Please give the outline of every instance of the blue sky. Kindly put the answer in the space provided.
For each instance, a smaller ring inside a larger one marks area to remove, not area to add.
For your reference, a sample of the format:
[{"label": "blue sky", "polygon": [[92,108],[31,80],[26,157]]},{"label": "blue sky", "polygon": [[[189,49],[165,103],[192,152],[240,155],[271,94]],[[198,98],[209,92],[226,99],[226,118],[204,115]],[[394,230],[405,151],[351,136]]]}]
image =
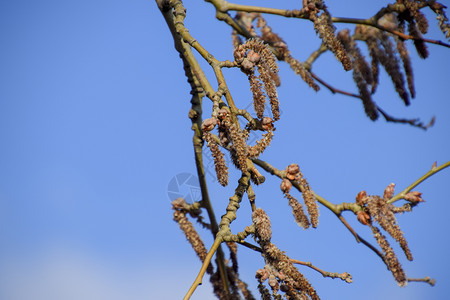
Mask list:
[{"label": "blue sky", "polygon": [[[153,1],[18,1],[0,2],[0,141],[0,300],[137,299],[181,299],[197,274],[200,264],[172,219],[170,208],[170,181],[195,173],[189,118],[189,88],[167,27]],[[351,202],[359,191],[364,189],[370,194],[381,194],[388,183],[395,182],[399,192],[426,172],[436,160],[440,164],[450,159],[449,49],[429,44],[430,58],[421,61],[410,44],[417,94],[410,107],[403,107],[385,73],[380,74],[381,85],[374,99],[387,112],[397,117],[420,118],[425,122],[436,115],[436,124],[428,131],[366,118],[359,101],[322,90],[316,94],[284,64],[279,65],[282,82],[279,92],[282,113],[273,142],[262,158],[281,169],[293,162],[299,164],[314,191],[334,203]],[[293,258],[308,261],[328,271],[352,273],[354,281],[351,285],[323,277],[307,269],[301,269],[324,299],[408,299],[441,299],[450,292],[448,275],[450,244],[447,219],[450,204],[447,188],[450,181],[450,170],[444,170],[418,187],[426,202],[398,219],[416,260],[407,263],[396,244],[395,248],[409,277],[430,276],[438,280],[434,288],[421,283],[411,283],[405,288],[399,288],[378,257],[356,242],[336,218],[322,207],[319,228],[305,231],[293,223],[288,206],[279,189],[279,180],[266,175],[267,183],[256,188],[257,205],[265,209],[271,218],[275,243]],[[230,29],[215,19],[212,5],[199,1],[187,3],[188,15],[186,22],[192,35],[220,60],[232,59]],[[297,58],[304,61],[320,44],[309,22],[271,16],[267,18],[274,30],[282,35]],[[312,69],[334,86],[350,91],[356,90],[349,73],[344,73],[331,54],[325,54]],[[329,10],[337,16],[370,17],[385,1],[337,3],[329,0]],[[238,106],[246,108],[252,99],[245,76],[234,70],[225,70],[229,86]],[[210,175],[208,182],[217,216],[222,215],[239,174],[233,169],[229,187],[221,188]],[[239,248],[241,276],[254,288],[256,270],[263,267],[262,259],[247,249]],[[251,222],[249,204],[244,200],[232,230],[240,231]],[[211,289],[206,281],[191,299],[211,299]],[[432,14],[428,14],[430,21],[430,38],[443,39]],[[363,236],[374,242],[368,230],[359,225],[350,213],[348,219]],[[295,8],[298,1],[277,2],[278,7]],[[205,232],[205,243],[212,244],[211,235]],[[205,115],[211,112],[211,105],[205,101]],[[183,185],[180,193],[187,194],[189,186]],[[268,0],[261,5],[273,5]]]}]

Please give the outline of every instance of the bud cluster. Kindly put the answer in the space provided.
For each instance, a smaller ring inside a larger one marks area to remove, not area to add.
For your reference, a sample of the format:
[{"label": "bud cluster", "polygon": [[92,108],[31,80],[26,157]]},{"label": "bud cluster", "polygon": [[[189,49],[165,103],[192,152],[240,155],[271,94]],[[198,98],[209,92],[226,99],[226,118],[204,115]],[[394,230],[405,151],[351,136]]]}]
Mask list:
[{"label": "bud cluster", "polygon": [[[318,206],[314,194],[310,188],[308,183],[301,172],[299,166],[296,164],[291,164],[286,167],[285,173],[285,177],[282,181],[280,187],[281,190],[285,196],[289,201],[289,205],[291,206],[294,217],[298,225],[306,230],[311,224],[315,229],[318,224],[318,215],[319,217]],[[301,203],[294,197],[289,193],[292,187],[292,182],[297,183],[300,188],[304,202],[307,208],[308,212],[310,216],[311,222],[309,220],[304,211]]]},{"label": "bud cluster", "polygon": [[413,260],[413,258],[407,242],[397,222],[395,214],[410,211],[412,206],[424,200],[421,197],[421,193],[415,191],[407,193],[403,198],[411,202],[401,207],[397,207],[388,201],[394,197],[395,188],[395,184],[391,183],[384,189],[383,197],[377,196],[368,196],[365,191],[358,192],[355,203],[363,209],[357,213],[357,220],[364,225],[368,225],[371,229],[377,242],[383,251],[386,264],[400,286],[406,285],[406,276],[396,255],[386,238],[374,224],[373,222],[377,223],[393,238],[398,242],[408,260]]}]

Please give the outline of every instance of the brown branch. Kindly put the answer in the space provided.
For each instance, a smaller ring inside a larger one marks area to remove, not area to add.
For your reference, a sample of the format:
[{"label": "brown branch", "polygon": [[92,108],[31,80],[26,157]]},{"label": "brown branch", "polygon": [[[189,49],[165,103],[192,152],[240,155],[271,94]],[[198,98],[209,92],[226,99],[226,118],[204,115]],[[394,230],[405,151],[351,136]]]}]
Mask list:
[{"label": "brown branch", "polygon": [[332,17],[332,22],[336,23],[359,24],[373,27],[383,31],[388,32],[399,37],[400,39],[405,40],[417,40],[450,48],[450,44],[445,43],[439,40],[436,40],[419,37],[409,35],[396,30],[394,30],[384,26],[378,24],[373,18],[367,19],[348,18],[342,17]]},{"label": "brown branch", "polygon": [[362,243],[370,249],[380,257],[386,265],[385,257],[377,248],[368,242],[359,235],[350,225],[343,216],[339,214],[340,215],[336,215],[339,219],[352,234],[355,238],[358,243]]},{"label": "brown branch", "polygon": [[[406,124],[426,130],[430,127],[434,125],[435,121],[435,117],[432,118],[429,123],[424,125],[418,118],[412,119],[396,118],[389,115],[382,109],[376,104],[377,111],[381,113],[381,114],[387,122]],[[340,94],[351,97],[360,99],[362,100],[361,96],[356,94],[339,89],[334,87],[326,82],[315,74],[316,73],[311,72],[311,76],[321,84],[327,88],[332,94]]]},{"label": "brown branch", "polygon": [[[224,0],[206,0],[213,4],[216,10],[216,15],[219,20],[224,20],[231,26],[241,34],[244,33],[248,34],[248,32],[244,32],[243,28],[234,22],[232,18],[228,14],[229,11],[239,11],[251,13],[253,12],[270,14],[290,18],[309,19],[308,14],[303,10],[298,10],[278,9],[258,6],[242,5],[228,2]],[[389,28],[378,24],[378,19],[388,12],[395,11],[397,11],[390,8],[383,8],[373,17],[368,19],[364,19],[340,17],[332,17],[332,22],[336,23],[359,24],[374,27],[378,29],[395,35],[404,40],[418,40],[450,48],[450,44],[445,43],[439,40],[436,40],[412,36]]]},{"label": "brown branch", "polygon": [[428,123],[424,125],[419,119],[410,119],[396,118],[389,115],[383,110],[379,107],[377,105],[377,109],[381,114],[387,122],[399,123],[408,124],[412,126],[420,128],[424,130],[426,130],[434,125],[436,117],[434,115]]},{"label": "brown branch", "polygon": [[[352,234],[355,238],[358,243],[360,242],[366,246],[376,254],[386,263],[384,256],[380,251],[371,244],[358,235],[355,231],[341,214],[342,211],[349,210],[355,213],[355,209],[349,205],[340,205],[340,206],[333,204],[322,197],[314,193],[314,195],[317,201],[333,212],[344,225]],[[268,163],[264,161],[257,159],[253,159],[253,162],[257,165],[261,167],[266,171],[273,175],[275,175],[282,179],[286,178],[284,172],[279,170]],[[294,183],[293,186],[299,189],[299,186]]]},{"label": "brown branch", "polygon": [[334,87],[327,83],[315,74],[316,73],[311,72],[311,76],[320,83],[328,89],[329,89],[332,94],[337,94],[335,93],[342,94],[347,96],[354,97],[360,99],[361,99],[360,95],[359,95],[341,90]]}]

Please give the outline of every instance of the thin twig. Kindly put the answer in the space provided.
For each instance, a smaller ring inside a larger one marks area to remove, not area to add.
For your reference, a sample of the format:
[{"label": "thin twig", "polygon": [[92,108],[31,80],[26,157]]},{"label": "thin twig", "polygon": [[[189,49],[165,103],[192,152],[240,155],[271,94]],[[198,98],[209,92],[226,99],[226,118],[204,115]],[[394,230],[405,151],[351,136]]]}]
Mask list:
[{"label": "thin twig", "polygon": [[334,278],[338,278],[349,283],[353,282],[352,281],[352,275],[346,272],[342,273],[324,271],[315,266],[310,262],[305,262],[294,259],[290,259],[291,263],[298,264],[306,266],[320,273],[324,277]]},{"label": "thin twig", "polygon": [[393,203],[404,198],[407,193],[408,193],[422,182],[440,171],[450,166],[450,161],[449,161],[437,167],[434,167],[417,180],[410,185],[401,192],[396,195],[386,202],[389,204]]},{"label": "thin twig", "polygon": [[220,237],[216,237],[216,238],[204,261],[202,266],[194,282],[183,299],[185,300],[190,299],[190,298],[194,292],[197,287],[197,286],[202,284],[202,280],[208,266],[213,256],[222,242],[222,240]]},{"label": "thin twig", "polygon": [[434,286],[436,284],[436,280],[427,276],[428,277],[420,278],[408,278],[407,281],[410,282],[422,282],[430,284],[432,286]]},{"label": "thin twig", "polygon": [[[410,119],[396,118],[389,115],[382,109],[377,105],[376,106],[377,111],[381,113],[381,114],[387,122],[407,124],[416,127],[426,130],[430,127],[434,125],[435,117],[432,118],[429,123],[424,125],[419,119]],[[315,73],[311,72],[311,76],[321,84],[327,88],[331,93],[336,94],[341,94],[347,96],[353,97],[362,100],[360,95],[345,91],[334,87],[319,77]]]}]

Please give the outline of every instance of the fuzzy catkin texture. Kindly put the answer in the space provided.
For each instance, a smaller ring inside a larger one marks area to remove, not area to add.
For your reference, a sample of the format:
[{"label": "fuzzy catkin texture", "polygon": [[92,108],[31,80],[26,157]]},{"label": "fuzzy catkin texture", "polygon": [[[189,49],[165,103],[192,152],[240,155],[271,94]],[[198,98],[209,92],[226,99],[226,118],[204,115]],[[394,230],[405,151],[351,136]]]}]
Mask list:
[{"label": "fuzzy catkin texture", "polygon": [[274,132],[270,131],[262,135],[262,139],[258,141],[257,140],[256,145],[248,147],[248,151],[247,151],[250,158],[257,157],[264,152],[266,148],[270,145],[270,143],[273,137],[273,133]]},{"label": "fuzzy catkin texture", "polygon": [[302,204],[294,197],[288,193],[285,193],[286,197],[288,198],[289,202],[288,202],[292,209],[292,213],[294,217],[297,224],[301,227],[305,229],[309,228],[310,224],[309,220],[304,211],[303,208]]},{"label": "fuzzy catkin texture", "polygon": [[252,214],[252,219],[253,223],[255,226],[256,234],[260,239],[262,243],[265,243],[270,242],[272,234],[270,219],[269,218],[263,209],[259,208],[257,208]]},{"label": "fuzzy catkin texture", "polygon": [[411,98],[415,98],[415,93],[414,78],[412,65],[410,59],[409,53],[404,42],[399,39],[397,39],[397,52],[398,52],[403,64],[403,68],[405,72],[408,85],[409,93],[410,91]]},{"label": "fuzzy catkin texture", "polygon": [[262,118],[264,114],[266,99],[266,97],[263,91],[263,85],[253,73],[248,75],[248,79],[250,84],[250,89],[253,95],[253,106],[257,115],[258,118]]},{"label": "fuzzy catkin texture", "polygon": [[352,59],[353,71],[353,78],[358,88],[360,96],[362,100],[366,115],[372,120],[376,120],[378,118],[378,114],[377,107],[373,101],[370,93],[368,85],[373,84],[373,77],[371,73],[371,70],[368,65],[361,53],[355,42],[352,38],[348,29],[339,32],[338,37],[347,52]]},{"label": "fuzzy catkin texture", "polygon": [[285,282],[289,282],[291,279],[293,288],[297,290],[299,293],[303,292],[307,294],[310,299],[316,300],[320,299],[315,290],[308,281],[297,269],[291,262],[288,256],[286,255],[273,244],[272,243],[268,243],[263,246],[263,254],[266,260],[267,264],[271,265],[277,271],[286,275]]},{"label": "fuzzy catkin texture", "polygon": [[243,172],[245,173],[247,170],[247,159],[246,144],[244,135],[242,131],[238,129],[238,127],[234,123],[230,125],[229,126],[229,135],[232,141],[232,147],[236,156],[237,167]]},{"label": "fuzzy catkin texture", "polygon": [[[352,67],[350,59],[340,41],[336,38],[335,31],[336,29],[331,20],[331,16],[330,15],[323,4],[321,4],[324,10],[318,17],[316,13],[310,13],[310,18],[313,22],[315,31],[317,33],[329,50],[333,52],[338,60],[342,63],[345,71],[351,70]],[[312,1],[315,2],[320,2],[318,1]]]},{"label": "fuzzy catkin texture", "polygon": [[204,132],[204,139],[207,143],[207,145],[210,149],[214,160],[215,169],[218,181],[222,186],[226,186],[228,183],[228,168],[225,161],[224,156],[224,155],[220,150],[218,145],[212,137],[210,133],[208,132]]},{"label": "fuzzy catkin texture", "polygon": [[376,222],[392,237],[399,243],[405,254],[408,260],[413,260],[412,254],[408,246],[408,244],[398,224],[394,214],[392,211],[393,205],[387,203],[385,199],[377,196],[370,196],[367,206],[369,213]]},{"label": "fuzzy catkin texture", "polygon": [[[203,263],[207,255],[207,251],[202,240],[200,236],[191,222],[190,222],[183,211],[175,210],[173,214],[173,218],[175,222],[177,222],[180,228],[181,229],[194,250]],[[212,266],[213,265],[209,264],[207,270],[208,274],[212,274]]]},{"label": "fuzzy catkin texture", "polygon": [[[424,41],[421,39],[414,39],[414,41],[413,42],[419,56],[424,59],[428,57],[429,55],[428,48]],[[421,35],[417,28],[416,24],[414,22],[410,22],[408,25],[408,30],[410,35],[416,37],[421,38]]]},{"label": "fuzzy catkin texture", "polygon": [[244,282],[238,278],[237,281],[237,285],[239,289],[243,295],[245,300],[256,300],[251,292],[248,288],[248,284]]},{"label": "fuzzy catkin texture", "polygon": [[304,177],[303,176],[301,172],[299,172],[300,178],[299,182],[303,189],[302,196],[304,200],[304,202],[307,208],[308,213],[310,217],[312,227],[315,228],[318,226],[319,221],[318,219],[319,215],[319,211],[317,202],[315,197],[308,183]]},{"label": "fuzzy catkin texture", "polygon": [[447,39],[450,39],[450,25],[449,20],[446,15],[444,10],[444,6],[442,4],[435,2],[435,3],[432,8],[435,13],[437,14],[436,18],[438,21],[438,25],[440,29]]},{"label": "fuzzy catkin texture", "polygon": [[320,87],[316,84],[309,71],[307,71],[301,62],[294,58],[289,54],[287,55],[286,56],[285,61],[289,64],[292,70],[301,77],[303,81],[304,81],[312,88],[316,91],[320,91]]},{"label": "fuzzy catkin texture", "polygon": [[389,74],[397,92],[400,97],[404,101],[405,105],[409,105],[410,103],[408,94],[405,88],[405,82],[403,74],[401,71],[399,61],[395,53],[394,47],[391,39],[388,34],[384,33],[380,33],[380,42],[384,49],[384,51],[379,58],[380,62],[384,66],[387,73]]},{"label": "fuzzy catkin texture", "polygon": [[399,286],[406,286],[407,282],[406,275],[398,259],[386,238],[384,235],[382,235],[378,228],[374,226],[371,226],[372,231],[374,236],[378,243],[384,253],[386,265],[393,275]]},{"label": "fuzzy catkin texture", "polygon": [[226,243],[230,251],[230,259],[232,263],[232,267],[234,272],[237,274],[238,273],[238,269],[237,252],[237,244],[233,242],[228,242]]}]

